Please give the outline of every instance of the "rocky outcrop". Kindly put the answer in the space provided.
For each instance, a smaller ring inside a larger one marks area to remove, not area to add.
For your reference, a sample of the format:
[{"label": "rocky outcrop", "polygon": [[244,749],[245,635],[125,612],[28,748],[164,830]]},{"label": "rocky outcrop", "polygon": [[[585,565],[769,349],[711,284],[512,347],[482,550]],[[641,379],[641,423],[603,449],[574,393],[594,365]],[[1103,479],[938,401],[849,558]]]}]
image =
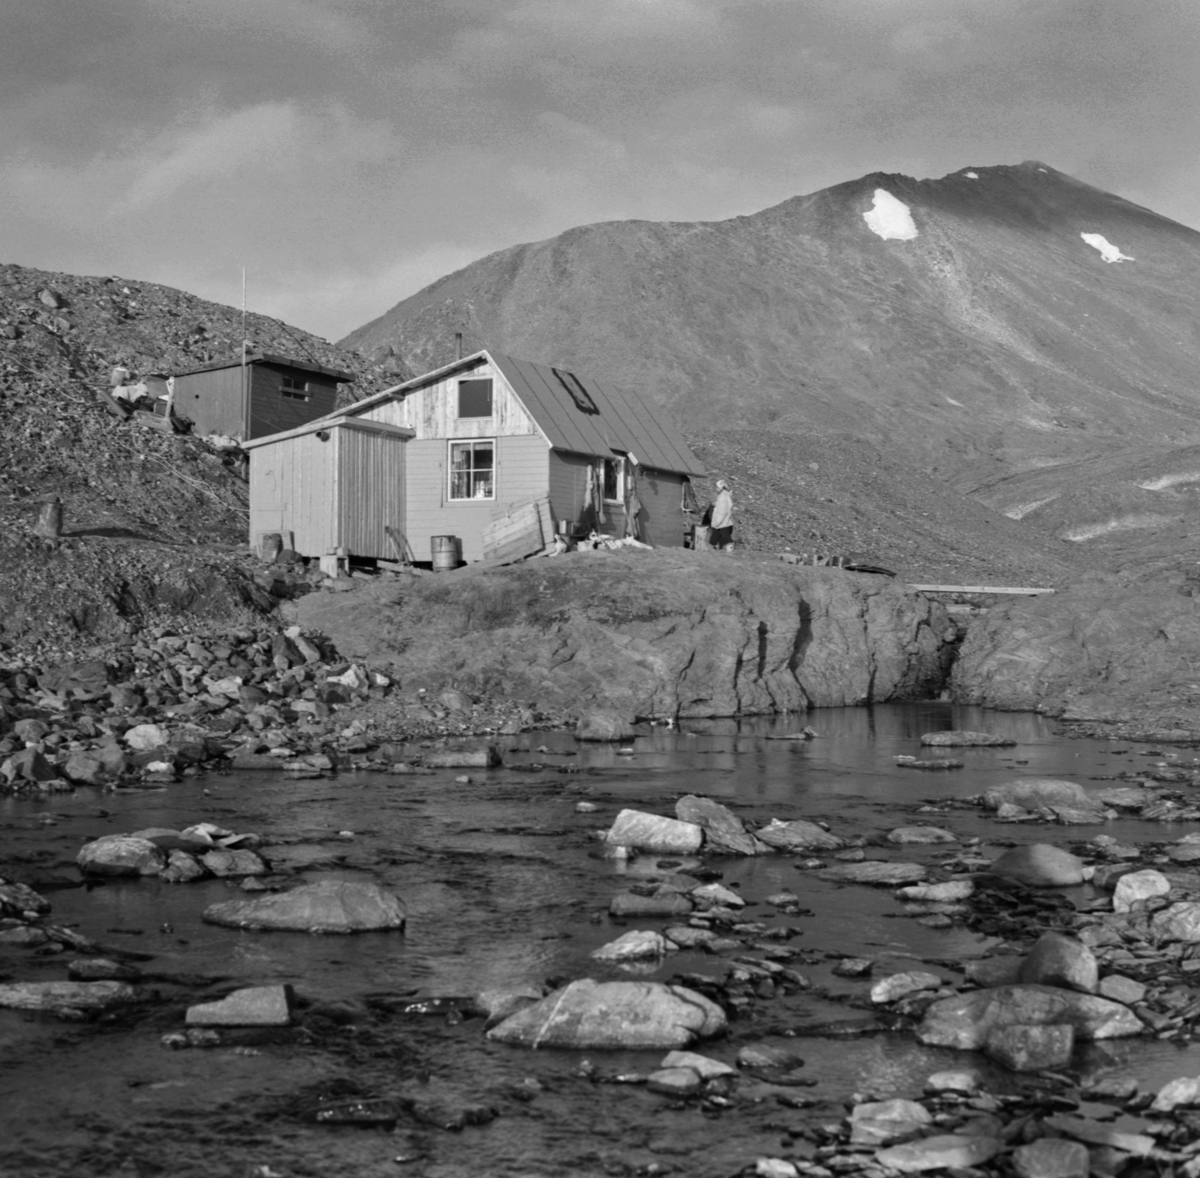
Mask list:
[{"label": "rocky outcrop", "polygon": [[407,587],[369,586],[343,594],[311,594],[298,602],[301,623],[330,635],[343,655],[389,662],[404,683],[438,690],[446,685],[587,711],[599,704],[635,716],[727,716],[926,697],[941,690],[958,636],[943,607],[886,578],[833,569],[790,566],[753,553],[723,560],[685,550],[625,551],[574,554],[493,570],[465,569]]}]

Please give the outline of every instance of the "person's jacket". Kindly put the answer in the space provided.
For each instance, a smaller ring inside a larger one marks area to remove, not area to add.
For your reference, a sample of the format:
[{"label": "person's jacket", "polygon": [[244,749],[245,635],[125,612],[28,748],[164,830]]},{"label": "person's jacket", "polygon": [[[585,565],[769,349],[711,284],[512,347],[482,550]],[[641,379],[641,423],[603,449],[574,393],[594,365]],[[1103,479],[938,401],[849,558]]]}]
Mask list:
[{"label": "person's jacket", "polygon": [[732,496],[729,490],[724,489],[718,492],[714,505],[711,523],[711,527],[715,529],[732,526],[732,513],[733,509]]}]

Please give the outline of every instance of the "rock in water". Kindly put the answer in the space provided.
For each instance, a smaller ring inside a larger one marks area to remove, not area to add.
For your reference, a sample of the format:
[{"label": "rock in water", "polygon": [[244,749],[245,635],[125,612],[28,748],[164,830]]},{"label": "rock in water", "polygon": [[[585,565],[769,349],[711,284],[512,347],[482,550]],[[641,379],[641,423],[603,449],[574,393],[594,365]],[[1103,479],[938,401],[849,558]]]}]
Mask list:
[{"label": "rock in water", "polygon": [[1200,943],[1200,902],[1192,901],[1180,901],[1161,911],[1154,914],[1151,920],[1151,929],[1155,936],[1165,941],[1181,942],[1193,944]]},{"label": "rock in water", "polygon": [[1123,1005],[1088,994],[1036,985],[1015,985],[964,993],[932,1003],[917,1030],[918,1040],[929,1045],[951,1047],[963,1050],[980,1050],[993,1029],[1017,1025],[1039,1026],[1064,1023],[1073,1027],[1078,1038],[1088,1040],[1124,1037],[1139,1034],[1145,1029],[1141,1020]]},{"label": "rock in water", "polygon": [[581,716],[577,722],[575,734],[577,740],[601,742],[632,740],[636,734],[632,724],[621,714],[615,711],[595,710]]},{"label": "rock in water", "polygon": [[185,1023],[192,1025],[236,1027],[241,1026],[286,1026],[290,1024],[293,994],[291,985],[276,985],[240,989],[220,1000],[188,1007]]},{"label": "rock in water", "polygon": [[87,982],[57,981],[14,983],[0,986],[0,1007],[46,1011],[69,1010],[97,1010],[138,1000],[138,991],[132,986],[120,981],[104,980]]},{"label": "rock in water", "polygon": [[987,1036],[984,1049],[988,1055],[1012,1070],[1022,1072],[1061,1069],[1069,1064],[1074,1047],[1075,1033],[1073,1026],[1065,1024],[1013,1025],[996,1027]]},{"label": "rock in water", "polygon": [[1017,881],[1032,887],[1060,887],[1073,886],[1083,882],[1083,862],[1071,853],[1050,844],[1037,843],[1008,850],[990,865],[987,874]]},{"label": "rock in water", "polygon": [[81,871],[87,875],[124,876],[158,875],[166,865],[166,856],[158,846],[147,839],[123,835],[110,835],[87,844],[78,852],[77,863]]},{"label": "rock in water", "polygon": [[844,846],[843,840],[831,834],[815,823],[804,820],[785,822],[773,820],[769,825],[755,832],[755,836],[758,840],[778,849],[788,851],[822,849],[835,850]]},{"label": "rock in water", "polygon": [[1018,1178],[1088,1178],[1091,1156],[1083,1143],[1062,1138],[1044,1137],[1031,1143],[1017,1147],[1012,1154],[1013,1167]]},{"label": "rock in water", "polygon": [[708,849],[715,852],[745,855],[756,855],[759,850],[754,837],[746,831],[741,821],[725,806],[709,798],[689,795],[678,800],[676,804],[676,815],[678,819],[701,827],[705,833],[705,843]]},{"label": "rock in water", "polygon": [[697,1039],[711,1036],[723,1031],[727,1023],[722,1009],[702,995],[681,986],[652,982],[599,982],[585,978],[574,982],[513,1015],[487,1033],[490,1039],[535,1048],[544,1046],[593,1049],[682,1048]]},{"label": "rock in water", "polygon": [[903,1173],[917,1173],[929,1170],[961,1169],[980,1165],[999,1153],[1002,1144],[997,1138],[953,1134],[940,1135],[882,1149],[876,1153],[875,1160],[882,1165]]},{"label": "rock in water", "polygon": [[861,862],[842,863],[821,871],[821,877],[835,881],[864,884],[875,886],[897,886],[917,883],[926,877],[927,869],[923,864],[869,860]]},{"label": "rock in water", "polygon": [[924,746],[939,747],[1011,747],[1017,744],[1015,740],[997,735],[963,730],[946,731],[923,734],[919,742]]},{"label": "rock in water", "polygon": [[406,907],[399,897],[373,883],[330,879],[301,886],[290,891],[252,899],[232,900],[212,905],[203,912],[203,919],[207,922],[233,928],[330,933],[336,934],[396,929],[403,930],[406,922]]},{"label": "rock in water", "polygon": [[689,854],[699,849],[703,838],[702,828],[695,824],[640,811],[626,809],[619,812],[606,837],[607,844],[666,853]]},{"label": "rock in water", "polygon": [[984,806],[993,810],[1006,803],[1019,806],[1027,810],[1063,807],[1082,810],[1097,810],[1101,808],[1098,802],[1092,799],[1083,786],[1068,780],[1040,778],[1020,778],[989,788],[984,795]]},{"label": "rock in water", "polygon": [[1091,994],[1096,992],[1099,980],[1098,965],[1095,957],[1086,946],[1074,938],[1055,932],[1047,932],[1038,939],[1021,965],[1018,977],[1021,983],[1055,986]]},{"label": "rock in water", "polygon": [[1128,913],[1137,905],[1150,898],[1168,894],[1172,888],[1170,882],[1162,873],[1151,869],[1124,874],[1116,882],[1113,899],[1113,910],[1117,913]]},{"label": "rock in water", "polygon": [[918,825],[895,828],[886,836],[889,842],[902,845],[927,844],[958,842],[957,837],[952,832],[933,826]]}]

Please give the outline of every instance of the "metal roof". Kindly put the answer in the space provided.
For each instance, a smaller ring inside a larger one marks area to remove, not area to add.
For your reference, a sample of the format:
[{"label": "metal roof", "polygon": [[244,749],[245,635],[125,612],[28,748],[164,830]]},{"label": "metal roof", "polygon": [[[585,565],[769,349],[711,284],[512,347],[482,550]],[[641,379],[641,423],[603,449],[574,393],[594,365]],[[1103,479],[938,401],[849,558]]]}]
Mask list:
[{"label": "metal roof", "polygon": [[[353,383],[356,378],[353,374],[345,372],[311,361],[274,354],[255,352],[247,355],[246,360],[247,365],[265,363],[317,373],[332,377],[340,383]],[[175,372],[175,376],[183,376],[241,366],[242,360],[239,356]]]},{"label": "metal roof", "polygon": [[393,397],[398,398],[459,371],[468,371],[489,359],[503,374],[554,450],[609,457],[617,453],[633,454],[641,465],[658,470],[700,476],[707,473],[674,426],[635,394],[591,377],[585,377],[561,368],[520,360],[485,349],[371,396],[337,412],[353,415]]}]

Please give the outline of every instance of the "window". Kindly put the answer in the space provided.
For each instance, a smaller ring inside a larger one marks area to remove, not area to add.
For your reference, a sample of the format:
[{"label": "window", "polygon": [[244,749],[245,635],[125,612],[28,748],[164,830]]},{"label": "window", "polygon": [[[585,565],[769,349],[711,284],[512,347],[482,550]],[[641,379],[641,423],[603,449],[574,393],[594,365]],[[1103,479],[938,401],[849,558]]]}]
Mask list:
[{"label": "window", "polygon": [[281,379],[281,396],[285,399],[308,401],[310,397],[308,382],[291,376],[283,375]]},{"label": "window", "polygon": [[624,489],[624,459],[605,459],[603,475],[603,495],[606,502],[623,503],[625,498]]},{"label": "window", "polygon": [[449,498],[453,501],[494,499],[495,495],[494,470],[495,444],[493,440],[450,442],[450,477]]},{"label": "window", "polygon": [[460,379],[458,383],[458,418],[486,418],[492,416],[493,382],[491,378],[476,378],[474,379]]}]

